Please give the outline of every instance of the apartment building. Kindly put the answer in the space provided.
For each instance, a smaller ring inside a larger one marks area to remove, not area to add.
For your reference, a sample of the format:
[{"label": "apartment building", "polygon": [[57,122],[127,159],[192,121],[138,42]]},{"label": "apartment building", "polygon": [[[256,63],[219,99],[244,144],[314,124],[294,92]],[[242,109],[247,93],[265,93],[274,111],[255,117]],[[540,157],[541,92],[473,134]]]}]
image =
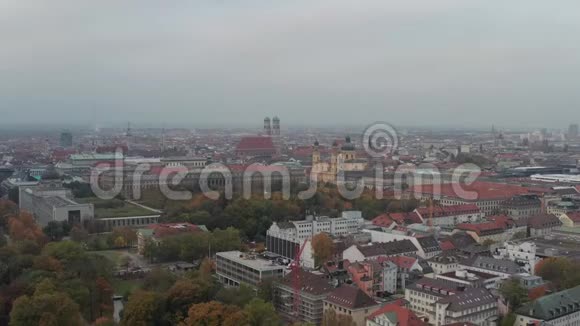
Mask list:
[{"label": "apartment building", "polygon": [[343,285],[330,293],[324,301],[324,312],[325,314],[332,310],[338,315],[342,315],[351,317],[355,325],[360,326],[366,326],[366,318],[381,308],[382,305],[376,302],[357,287],[349,285]]},{"label": "apartment building", "polygon": [[273,303],[278,313],[290,320],[298,320],[305,323],[310,323],[318,326],[322,323],[324,308],[323,303],[326,297],[335,289],[322,274],[315,274],[301,269],[299,273],[300,287],[298,305],[298,315],[295,315],[294,305],[296,301],[294,299],[294,271],[283,278],[273,283]]},{"label": "apartment building", "polygon": [[441,326],[458,322],[472,322],[476,324],[482,324],[487,320],[491,320],[497,318],[498,314],[498,308],[497,301],[487,289],[469,287],[463,284],[441,279],[423,278],[406,289],[405,294],[405,298],[410,304],[411,310],[416,313],[419,318],[427,319],[431,325]]}]

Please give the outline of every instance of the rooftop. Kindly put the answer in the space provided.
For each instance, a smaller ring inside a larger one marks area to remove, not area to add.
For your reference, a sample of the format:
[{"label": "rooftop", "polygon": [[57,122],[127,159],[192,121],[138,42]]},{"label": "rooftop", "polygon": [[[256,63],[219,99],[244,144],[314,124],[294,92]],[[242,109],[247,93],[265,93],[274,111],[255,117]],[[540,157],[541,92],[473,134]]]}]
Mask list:
[{"label": "rooftop", "polygon": [[239,251],[230,251],[226,252],[220,252],[215,255],[237,263],[244,266],[257,270],[262,271],[268,271],[284,269],[286,268],[285,266],[276,264],[269,260],[263,259],[255,255],[250,255],[243,253]]},{"label": "rooftop", "polygon": [[[299,278],[301,287],[301,291],[314,295],[323,295],[330,292],[334,290],[334,288],[323,275],[316,274],[300,269],[299,272]],[[294,276],[294,272],[291,272],[278,282],[288,287],[293,287]]]},{"label": "rooftop", "polygon": [[[416,186],[413,191],[419,194],[429,194],[439,198],[439,196],[446,197],[459,198],[464,201],[499,200],[505,200],[517,195],[527,194],[531,192],[528,188],[516,185],[481,181],[477,181],[469,185],[455,183],[443,184],[438,187],[431,185],[424,185]],[[474,194],[474,199],[468,199],[467,196],[463,196],[458,192],[468,192]]]},{"label": "rooftop", "polygon": [[370,307],[377,306],[377,302],[370,297],[357,287],[349,285],[344,285],[331,292],[325,300],[329,302],[348,309],[353,310]]},{"label": "rooftop", "polygon": [[525,305],[516,311],[518,314],[546,321],[559,318],[572,313],[580,311],[580,286],[579,286],[566,290],[541,297],[532,302]]},{"label": "rooftop", "polygon": [[448,296],[438,301],[438,304],[449,304],[448,310],[453,311],[461,311],[469,309],[496,302],[495,298],[487,289],[483,288],[476,288],[468,287],[465,291],[452,296]]}]

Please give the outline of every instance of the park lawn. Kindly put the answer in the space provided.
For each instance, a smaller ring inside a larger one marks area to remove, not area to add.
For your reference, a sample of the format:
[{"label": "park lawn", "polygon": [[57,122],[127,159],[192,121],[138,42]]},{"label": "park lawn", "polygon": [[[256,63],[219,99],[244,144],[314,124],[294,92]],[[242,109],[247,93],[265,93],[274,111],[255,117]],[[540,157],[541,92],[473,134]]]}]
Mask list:
[{"label": "park lawn", "polygon": [[106,200],[94,197],[87,198],[80,198],[76,200],[80,203],[92,203],[94,206],[95,217],[104,219],[109,218],[123,217],[142,216],[155,215],[156,213],[142,207],[125,202],[118,199]]}]

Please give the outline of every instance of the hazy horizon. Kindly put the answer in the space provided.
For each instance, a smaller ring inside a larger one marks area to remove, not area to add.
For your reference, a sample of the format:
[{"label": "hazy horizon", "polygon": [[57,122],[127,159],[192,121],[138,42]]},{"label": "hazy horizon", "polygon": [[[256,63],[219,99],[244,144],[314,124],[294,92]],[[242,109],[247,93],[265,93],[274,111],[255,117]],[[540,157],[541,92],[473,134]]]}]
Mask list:
[{"label": "hazy horizon", "polygon": [[580,123],[580,93],[575,89],[580,80],[580,2],[563,0],[556,4],[539,0],[510,2],[445,0],[437,1],[393,1],[301,0],[279,3],[250,0],[242,2],[190,1],[104,1],[42,0],[31,2],[5,0],[0,3],[0,36],[3,41],[0,55],[0,126],[41,126],[53,127],[82,126],[121,127],[130,121],[134,126],[177,127],[195,128],[228,127],[258,128],[265,116],[280,116],[283,126],[363,126],[376,121],[386,121],[395,125],[446,128],[542,128],[565,129],[571,123]]}]

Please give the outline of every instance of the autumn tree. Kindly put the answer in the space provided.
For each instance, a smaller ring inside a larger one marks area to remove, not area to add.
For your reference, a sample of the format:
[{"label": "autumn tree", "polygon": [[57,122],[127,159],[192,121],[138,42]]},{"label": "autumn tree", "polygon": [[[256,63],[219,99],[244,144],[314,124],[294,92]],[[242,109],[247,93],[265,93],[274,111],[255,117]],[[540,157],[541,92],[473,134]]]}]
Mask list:
[{"label": "autumn tree", "polygon": [[[119,228],[114,228],[112,231],[112,236],[114,240],[115,238],[115,243],[116,247],[118,243],[117,241],[119,241],[122,245],[127,246],[134,246],[137,240],[137,234],[135,229],[128,227],[117,227]],[[122,239],[123,240],[118,240],[118,239]]]},{"label": "autumn tree", "polygon": [[38,284],[33,296],[21,296],[14,302],[12,310],[10,314],[10,326],[17,326],[40,325],[49,326],[74,325],[82,325],[82,319],[79,310],[79,306],[70,299],[66,294],[56,291],[54,285],[47,281],[44,281]]},{"label": "autumn tree", "polygon": [[211,301],[211,302],[196,304],[191,306],[188,312],[188,316],[184,324],[187,326],[196,326],[200,325],[209,326],[240,326],[248,324],[244,312],[239,308],[235,306],[222,304],[216,301]]},{"label": "autumn tree", "polygon": [[187,316],[188,308],[193,304],[201,303],[207,299],[206,292],[207,294],[207,283],[199,282],[192,280],[182,279],[184,280],[179,280],[165,293],[167,311],[175,316],[176,321],[182,321]]},{"label": "autumn tree", "polygon": [[8,221],[9,234],[12,240],[17,241],[28,240],[33,241],[40,245],[44,245],[47,241],[47,239],[42,230],[35,222],[34,217],[30,213],[26,212],[22,212],[16,216],[10,217]]},{"label": "autumn tree", "polygon": [[564,257],[551,257],[543,260],[536,265],[536,275],[540,276],[545,280],[552,282],[558,290],[562,290],[580,285],[580,265],[576,262],[574,262]]},{"label": "autumn tree", "polygon": [[123,311],[123,315],[120,326],[144,325],[142,326],[153,325],[157,325],[162,316],[163,308],[163,302],[161,296],[154,292],[143,291],[139,290],[131,295]]},{"label": "autumn tree", "polygon": [[533,301],[545,295],[546,293],[546,286],[542,285],[531,290],[529,292],[528,298],[532,301]]},{"label": "autumn tree", "polygon": [[333,241],[328,234],[324,233],[319,233],[312,238],[312,246],[314,253],[315,263],[318,267],[331,259],[334,253],[334,245]]},{"label": "autumn tree", "polygon": [[103,277],[99,275],[95,282],[96,311],[95,315],[99,317],[107,317],[113,314],[113,301],[112,299],[114,290],[113,289],[110,283]]},{"label": "autumn tree", "polygon": [[8,223],[9,218],[17,214],[17,205],[13,202],[9,200],[1,199],[0,200],[0,229],[2,229],[6,227]]}]

